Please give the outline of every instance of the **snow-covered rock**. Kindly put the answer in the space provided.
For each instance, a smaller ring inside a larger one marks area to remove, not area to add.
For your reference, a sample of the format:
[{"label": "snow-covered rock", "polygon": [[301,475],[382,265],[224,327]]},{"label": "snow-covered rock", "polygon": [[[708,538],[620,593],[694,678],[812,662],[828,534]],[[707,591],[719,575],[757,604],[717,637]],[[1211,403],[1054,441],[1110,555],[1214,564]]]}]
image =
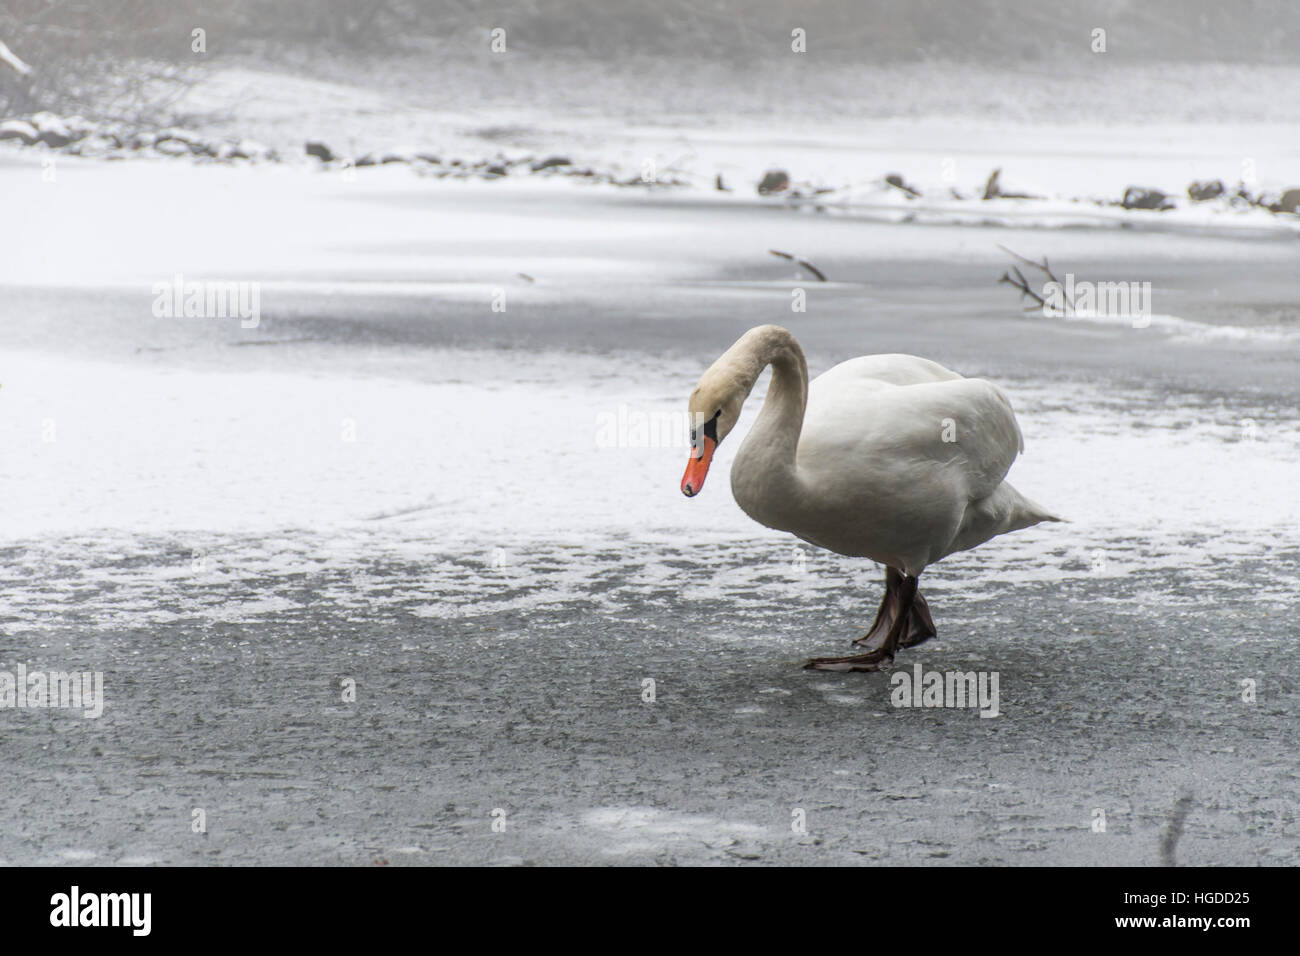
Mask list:
[{"label": "snow-covered rock", "polygon": [[154,146],[155,151],[166,156],[171,156],[192,155],[194,152],[190,144],[175,138],[168,138],[164,139],[160,139]]},{"label": "snow-covered rock", "polygon": [[47,111],[42,111],[30,116],[30,122],[38,132],[40,140],[53,148],[65,147],[76,138],[73,132],[63,119],[54,114]]},{"label": "snow-covered rock", "polygon": [[1174,204],[1165,193],[1158,189],[1129,186],[1125,191],[1121,204],[1126,209],[1165,210],[1174,208]]},{"label": "snow-covered rock", "polygon": [[121,145],[118,139],[110,134],[106,134],[95,132],[68,147],[68,151],[72,154],[87,157],[104,157],[118,152]]},{"label": "snow-covered rock", "polygon": [[15,119],[0,121],[0,140],[17,140],[23,145],[31,145],[39,140],[39,131],[30,123],[24,120]]},{"label": "snow-covered rock", "polygon": [[1219,180],[1209,180],[1207,181],[1197,181],[1190,184],[1187,191],[1189,198],[1197,202],[1207,201],[1222,196],[1225,191],[1223,183]]},{"label": "snow-covered rock", "polygon": [[558,167],[571,166],[572,162],[569,157],[565,156],[553,155],[543,160],[533,163],[531,167],[533,172],[539,172],[548,169]]},{"label": "snow-covered rock", "polygon": [[224,141],[216,146],[214,154],[217,159],[223,161],[243,160],[258,161],[275,159],[274,151],[260,143],[250,139],[242,139],[238,141]]},{"label": "snow-covered rock", "polygon": [[767,171],[757,186],[758,194],[762,196],[775,195],[790,188],[790,175],[783,169],[773,169]]}]

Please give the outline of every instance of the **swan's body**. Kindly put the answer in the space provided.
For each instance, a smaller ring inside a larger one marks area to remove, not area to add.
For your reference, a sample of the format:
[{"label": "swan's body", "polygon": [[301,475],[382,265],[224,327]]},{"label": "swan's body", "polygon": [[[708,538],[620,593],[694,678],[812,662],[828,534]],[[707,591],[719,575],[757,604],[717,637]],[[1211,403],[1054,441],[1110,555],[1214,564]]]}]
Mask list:
[{"label": "swan's body", "polygon": [[[908,621],[892,626],[898,618],[924,611],[924,622],[911,621],[912,636],[923,640],[934,633],[924,602],[915,592],[915,579],[927,566],[952,553],[974,547],[999,534],[1057,518],[1017,492],[1004,478],[1024,443],[1010,402],[992,382],[964,377],[924,358],[897,354],[864,356],[838,364],[809,384],[803,352],[788,331],[772,325],[751,329],[704,374],[690,401],[697,423],[697,452],[688,467],[682,488],[689,496],[699,492],[714,447],[733,428],[742,404],[762,370],[770,364],[774,371],[762,412],[734,459],[730,478],[736,503],[755,521],[843,555],[867,557],[896,571],[872,632],[900,630],[893,643],[907,644]],[[905,578],[913,594],[887,614],[890,598]],[[892,657],[893,645],[879,658]]]},{"label": "swan's body", "polygon": [[765,476],[773,446],[752,432],[737,454],[731,473],[732,491],[740,507],[755,520],[841,554],[864,557],[913,575],[951,553],[971,548],[998,534],[1028,526],[1050,517],[1003,480],[1024,443],[1011,406],[999,388],[984,380],[964,378],[931,361],[907,355],[874,355],[843,362],[812,381],[797,443],[793,486],[777,489]]}]

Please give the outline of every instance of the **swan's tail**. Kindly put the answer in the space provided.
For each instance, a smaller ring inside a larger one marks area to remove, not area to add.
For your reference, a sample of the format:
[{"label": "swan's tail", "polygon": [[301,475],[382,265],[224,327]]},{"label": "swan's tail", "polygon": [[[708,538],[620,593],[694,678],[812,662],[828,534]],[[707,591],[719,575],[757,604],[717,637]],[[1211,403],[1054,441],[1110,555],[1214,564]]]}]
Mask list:
[{"label": "swan's tail", "polygon": [[967,509],[961,527],[945,554],[973,548],[998,535],[1030,527],[1042,522],[1057,522],[1068,523],[1066,519],[1051,512],[1024,496],[1008,483],[1004,481],[987,497],[971,504]]},{"label": "swan's tail", "polygon": [[1046,509],[1022,495],[1021,500],[1028,508],[1033,519],[1028,523],[1019,527],[1028,527],[1041,522],[1071,523],[1070,519],[1058,515]]}]

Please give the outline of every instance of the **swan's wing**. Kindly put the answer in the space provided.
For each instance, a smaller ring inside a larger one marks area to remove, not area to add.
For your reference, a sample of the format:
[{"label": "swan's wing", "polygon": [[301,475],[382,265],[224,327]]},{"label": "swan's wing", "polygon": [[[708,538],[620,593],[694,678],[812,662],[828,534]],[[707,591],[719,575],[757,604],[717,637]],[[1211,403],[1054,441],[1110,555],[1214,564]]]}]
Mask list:
[{"label": "swan's wing", "polygon": [[867,380],[900,386],[961,379],[960,375],[931,360],[906,354],[880,354],[859,357],[840,363],[814,380],[814,384],[823,383],[827,387],[836,387],[840,383],[849,380]]},{"label": "swan's wing", "polygon": [[961,466],[967,477],[971,499],[978,500],[992,494],[1003,481],[1016,457],[1024,449],[1023,438],[1010,401],[997,386],[983,379],[963,379],[958,382],[943,383],[933,388],[935,404],[942,410],[949,410],[953,425],[947,434],[941,435],[941,442],[957,452],[956,462]]},{"label": "swan's wing", "polygon": [[[848,369],[858,359],[836,367],[812,383],[799,457],[837,484],[864,479],[901,491],[942,488],[958,507],[987,496],[1001,483],[1024,444],[1010,401],[993,383],[980,379],[967,379],[956,375],[903,385],[890,383],[873,375],[855,374],[865,369]],[[896,363],[883,373],[932,375],[943,366]]]}]

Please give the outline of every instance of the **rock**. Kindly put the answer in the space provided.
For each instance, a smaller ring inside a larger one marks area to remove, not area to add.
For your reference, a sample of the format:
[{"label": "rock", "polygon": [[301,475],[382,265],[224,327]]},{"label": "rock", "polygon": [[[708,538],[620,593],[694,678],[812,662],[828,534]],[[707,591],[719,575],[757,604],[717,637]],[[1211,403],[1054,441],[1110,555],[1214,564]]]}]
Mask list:
[{"label": "rock", "polygon": [[1277,211],[1292,213],[1300,213],[1300,188],[1288,188],[1281,196],[1278,202],[1278,207]]},{"label": "rock", "polygon": [[1248,205],[1253,205],[1257,204],[1257,198],[1247,187],[1243,182],[1239,182],[1231,198],[1231,200],[1234,206],[1239,205],[1243,202]]},{"label": "rock", "polygon": [[260,142],[245,138],[240,140],[236,147],[238,151],[247,154],[249,160],[279,162],[279,154],[274,148],[268,147]]},{"label": "rock", "polygon": [[403,163],[408,161],[404,155],[391,151],[372,151],[366,153],[354,160],[353,165],[357,167],[369,167],[395,163]]},{"label": "rock", "polygon": [[892,173],[885,176],[884,181],[889,185],[902,191],[911,198],[920,197],[921,193],[917,190],[906,183],[901,175],[896,173]]},{"label": "rock", "polygon": [[334,160],[335,156],[326,144],[316,141],[308,141],[305,145],[305,151],[306,155],[315,157],[319,159],[323,162],[330,162]]},{"label": "rock", "polygon": [[0,140],[17,140],[23,145],[31,145],[39,140],[39,132],[30,122],[15,119],[0,122]]},{"label": "rock", "polygon": [[167,138],[161,139],[155,144],[154,149],[159,153],[166,156],[174,156],[191,155],[193,151],[191,145],[181,140],[173,138]]},{"label": "rock", "polygon": [[42,111],[30,117],[31,125],[36,128],[40,141],[53,148],[59,148],[67,145],[73,141],[74,137],[72,132],[64,121],[54,114],[47,111]]},{"label": "rock", "polygon": [[1131,186],[1126,189],[1121,204],[1126,209],[1165,210],[1174,208],[1174,204],[1161,190],[1136,187]]},{"label": "rock", "polygon": [[173,140],[181,142],[191,147],[207,148],[207,141],[201,134],[180,128],[171,127],[160,132],[157,137],[157,141]]},{"label": "rock", "polygon": [[130,141],[130,148],[137,150],[154,146],[158,139],[156,134],[149,132],[141,132],[133,135]]},{"label": "rock", "polygon": [[80,114],[74,114],[63,118],[63,123],[76,134],[87,135],[94,130],[95,125]]},{"label": "rock", "polygon": [[136,148],[143,148],[152,145],[156,152],[162,155],[175,157],[188,155],[201,156],[218,156],[218,150],[201,135],[195,132],[178,128],[168,128],[156,134],[141,134],[136,137]]},{"label": "rock", "polygon": [[506,166],[499,164],[495,164],[488,167],[485,171],[485,175],[497,177],[507,176],[508,170]]},{"label": "rock", "polygon": [[1224,194],[1225,188],[1222,182],[1218,180],[1211,181],[1195,181],[1188,186],[1187,193],[1190,199],[1197,202],[1201,202],[1220,197]]},{"label": "rock", "polygon": [[757,191],[760,196],[767,196],[782,192],[788,189],[790,185],[790,178],[788,173],[783,170],[774,169],[766,172],[757,187]]},{"label": "rock", "polygon": [[534,173],[547,169],[564,166],[571,166],[572,162],[568,157],[562,156],[552,156],[532,164],[531,169]]},{"label": "rock", "polygon": [[122,148],[129,140],[129,135],[119,123],[102,124],[92,131],[92,135],[112,142],[115,148]]},{"label": "rock", "polygon": [[717,173],[715,179],[715,187],[717,191],[729,192],[731,191],[730,187],[726,186],[721,173]]},{"label": "rock", "polygon": [[69,151],[75,155],[90,157],[103,157],[115,152],[120,148],[120,143],[115,136],[96,133],[83,139],[69,147]]},{"label": "rock", "polygon": [[82,140],[97,131],[95,125],[85,118],[79,115],[72,115],[62,120],[74,142]]}]

